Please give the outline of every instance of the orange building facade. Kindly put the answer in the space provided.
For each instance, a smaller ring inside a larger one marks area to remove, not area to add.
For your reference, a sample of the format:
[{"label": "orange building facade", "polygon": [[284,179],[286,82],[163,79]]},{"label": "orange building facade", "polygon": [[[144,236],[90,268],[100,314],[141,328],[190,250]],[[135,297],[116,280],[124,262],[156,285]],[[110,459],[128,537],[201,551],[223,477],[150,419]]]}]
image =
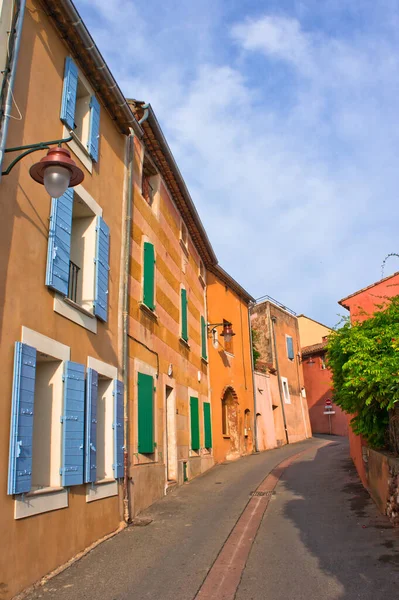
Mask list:
[{"label": "orange building facade", "polygon": [[[76,555],[97,540],[118,529],[123,519],[123,417],[115,409],[122,407],[122,369],[119,328],[123,218],[126,142],[131,126],[140,136],[140,129],[127,106],[121,108],[121,94],[105,63],[100,71],[95,64],[97,50],[84,26],[75,27],[77,20],[72,3],[30,0],[20,12],[21,49],[16,69],[13,95],[23,117],[10,121],[5,148],[72,137],[66,146],[84,175],[84,181],[57,199],[50,198],[44,187],[31,179],[28,169],[46,153],[42,151],[27,155],[0,181],[1,225],[1,345],[0,349],[2,392],[0,403],[0,527],[3,550],[0,554],[1,598],[9,598]],[[84,451],[89,448],[85,416],[85,393],[90,381],[91,407],[96,396],[97,412],[95,439],[91,438],[93,450],[85,468]],[[3,172],[16,156],[18,152],[4,155]]]},{"label": "orange building facade", "polygon": [[[251,322],[253,330],[257,332],[256,339],[256,348],[261,355],[255,367],[257,426],[258,440],[258,449],[261,450],[299,441],[312,436],[309,418],[300,352],[300,341],[298,319],[293,312],[274,300],[268,298],[251,308]],[[273,420],[273,429],[270,425],[271,416]]]},{"label": "orange building facade", "polygon": [[[255,417],[251,346],[249,319],[249,303],[255,300],[218,265],[209,269],[207,275],[208,337],[208,356],[210,375],[210,388],[212,415],[212,434],[214,459],[216,463],[237,458],[250,453],[255,450]],[[223,336],[223,325],[230,323],[235,335],[227,343]]]}]

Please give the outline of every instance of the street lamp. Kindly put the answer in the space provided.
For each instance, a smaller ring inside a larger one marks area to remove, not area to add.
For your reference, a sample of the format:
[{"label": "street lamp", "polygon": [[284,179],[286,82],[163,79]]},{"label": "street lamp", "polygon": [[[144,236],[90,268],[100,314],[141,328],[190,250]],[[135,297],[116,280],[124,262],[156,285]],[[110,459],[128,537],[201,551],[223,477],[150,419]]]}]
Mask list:
[{"label": "street lamp", "polygon": [[[70,153],[67,149],[61,147],[61,143],[71,141],[73,137],[47,142],[42,142],[35,144],[6,149],[5,152],[14,152],[24,150],[24,152],[16,158],[1,175],[8,175],[14,166],[26,155],[39,150],[48,149],[47,155],[30,167],[30,176],[37,182],[43,185],[50,196],[54,198],[58,198],[64,194],[68,187],[74,187],[83,181],[84,177],[83,172],[72,159]],[[49,148],[53,144],[58,144],[57,148]]]},{"label": "street lamp", "polygon": [[216,332],[216,327],[223,326],[223,329],[220,335],[223,337],[226,343],[229,343],[234,335],[236,335],[233,330],[232,323],[230,322],[225,321],[221,323],[212,324],[208,323],[208,326],[207,324],[209,334]]}]

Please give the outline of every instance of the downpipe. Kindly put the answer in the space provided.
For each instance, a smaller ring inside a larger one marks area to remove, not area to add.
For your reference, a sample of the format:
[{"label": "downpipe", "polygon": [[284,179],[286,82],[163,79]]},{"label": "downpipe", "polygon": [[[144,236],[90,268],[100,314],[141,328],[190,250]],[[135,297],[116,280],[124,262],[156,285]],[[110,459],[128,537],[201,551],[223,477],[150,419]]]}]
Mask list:
[{"label": "downpipe", "polygon": [[26,0],[20,0],[14,29],[14,43],[9,60],[10,61],[8,67],[4,76],[8,81],[5,103],[4,115],[2,117],[2,122],[0,128],[0,181],[1,179],[2,165],[3,163],[9,124],[12,109],[13,97],[13,91],[17,68],[17,64],[20,47],[26,4]]},{"label": "downpipe", "polygon": [[124,468],[123,491],[123,516],[126,523],[130,521],[129,467],[129,376],[128,345],[129,323],[128,307],[129,305],[129,283],[130,257],[132,238],[133,204],[133,192],[134,178],[133,174],[134,164],[134,139],[135,135],[130,128],[130,134],[128,138],[128,183],[124,235],[124,256],[123,285],[122,314],[122,368],[124,388]]}]

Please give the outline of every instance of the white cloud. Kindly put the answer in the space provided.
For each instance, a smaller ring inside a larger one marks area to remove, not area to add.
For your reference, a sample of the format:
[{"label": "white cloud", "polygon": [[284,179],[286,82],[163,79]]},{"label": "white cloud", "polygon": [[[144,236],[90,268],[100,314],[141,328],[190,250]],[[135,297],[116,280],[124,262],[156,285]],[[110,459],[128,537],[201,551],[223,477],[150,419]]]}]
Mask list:
[{"label": "white cloud", "polygon": [[[189,3],[176,0],[172,14],[162,10],[159,1],[150,0],[146,10],[135,11],[132,2],[121,4],[96,0],[97,16],[85,12],[85,19],[127,96],[132,96],[152,103],[205,225],[222,266],[255,296],[270,294],[296,310],[333,325],[338,308],[336,300],[379,278],[383,256],[398,249],[397,234],[399,180],[396,155],[399,142],[397,103],[399,83],[398,42],[390,32],[388,14],[366,34],[360,30],[338,36],[307,21],[306,27],[293,14],[264,14],[257,18],[242,15],[228,28],[218,3]],[[78,5],[92,8],[92,2],[81,0]]]}]

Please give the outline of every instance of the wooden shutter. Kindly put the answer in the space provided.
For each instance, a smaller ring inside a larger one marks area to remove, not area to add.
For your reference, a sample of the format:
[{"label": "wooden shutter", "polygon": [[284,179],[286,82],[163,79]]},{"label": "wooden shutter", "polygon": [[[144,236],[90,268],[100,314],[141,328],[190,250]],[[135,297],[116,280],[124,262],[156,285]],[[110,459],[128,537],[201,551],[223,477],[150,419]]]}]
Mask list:
[{"label": "wooden shutter", "polygon": [[200,450],[200,443],[199,420],[199,403],[198,398],[194,397],[190,397],[190,411],[191,433],[191,448],[194,450]]},{"label": "wooden shutter", "polygon": [[89,137],[87,145],[89,153],[92,159],[96,162],[98,161],[99,148],[100,126],[100,106],[95,96],[92,96],[90,100],[90,114],[89,133]]},{"label": "wooden shutter", "polygon": [[292,360],[294,359],[294,355],[293,340],[291,336],[286,336],[287,354],[289,359]]},{"label": "wooden shutter", "polygon": [[107,321],[109,289],[108,291],[109,279],[109,251],[110,239],[109,228],[101,216],[97,216],[96,231],[97,235],[96,240],[95,277],[95,287],[94,314],[100,319],[105,322]]},{"label": "wooden shutter", "polygon": [[138,452],[143,453],[152,453],[154,449],[153,422],[153,398],[154,386],[153,377],[149,375],[141,373],[138,373]]},{"label": "wooden shutter", "polygon": [[124,411],[123,396],[124,386],[122,382],[115,379],[113,392],[114,400],[114,420],[113,424],[114,436],[114,461],[113,465],[114,475],[115,478],[120,478],[124,476]]},{"label": "wooden shutter", "polygon": [[204,436],[205,440],[204,441],[205,448],[212,449],[212,436],[211,421],[211,417],[210,402],[203,402],[204,425]]},{"label": "wooden shutter", "polygon": [[64,400],[63,413],[61,420],[63,426],[62,441],[62,465],[61,469],[62,483],[63,487],[82,484],[84,479],[83,473],[84,459],[84,415],[85,393],[85,366],[69,361],[65,362],[64,378]]},{"label": "wooden shutter", "polygon": [[201,355],[204,360],[207,360],[207,327],[205,319],[202,315],[201,318],[201,349],[202,347]]},{"label": "wooden shutter", "polygon": [[8,494],[28,493],[31,489],[32,465],[33,424],[34,410],[34,401],[36,366],[36,349],[20,342],[16,342],[15,347],[11,418],[9,462],[8,483]]},{"label": "wooden shutter", "polygon": [[67,57],[65,62],[64,79],[60,119],[70,130],[74,130],[75,126],[74,118],[75,119],[76,100],[78,83],[78,69],[72,58]]},{"label": "wooden shutter", "polygon": [[87,370],[86,389],[86,428],[85,451],[85,482],[96,482],[96,468],[97,452],[96,448],[97,442],[97,410],[98,388],[98,372],[90,368]]},{"label": "wooden shutter", "polygon": [[186,289],[182,288],[181,291],[181,336],[183,340],[188,341],[188,326],[187,303],[187,294]]},{"label": "wooden shutter", "polygon": [[154,299],[154,277],[155,273],[154,268],[155,262],[154,245],[148,242],[144,242],[144,265],[143,288],[143,302],[146,306],[152,310],[156,309],[155,308]]},{"label": "wooden shutter", "polygon": [[69,187],[64,194],[58,199],[52,199],[48,243],[46,279],[46,285],[66,296],[68,293],[69,269],[71,242],[72,218],[74,190]]}]

